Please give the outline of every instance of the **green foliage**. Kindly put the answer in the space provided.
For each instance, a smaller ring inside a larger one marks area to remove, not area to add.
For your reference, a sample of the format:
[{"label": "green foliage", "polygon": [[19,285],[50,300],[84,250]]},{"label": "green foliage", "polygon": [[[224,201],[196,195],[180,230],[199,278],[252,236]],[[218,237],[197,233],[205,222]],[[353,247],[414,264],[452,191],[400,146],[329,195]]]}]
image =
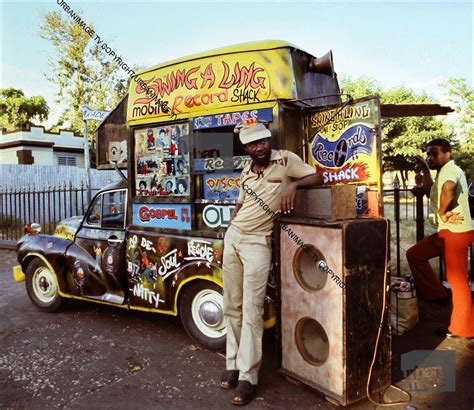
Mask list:
[{"label": "green foliage", "polygon": [[10,88],[0,89],[0,116],[2,127],[12,130],[19,129],[32,124],[32,120],[43,121],[48,118],[49,108],[43,96],[35,96],[28,98],[26,98],[22,90],[9,87]]},{"label": "green foliage", "polygon": [[447,90],[449,98],[450,104],[456,111],[456,121],[451,125],[453,134],[456,136],[453,142],[453,155],[456,163],[463,169],[466,174],[468,181],[474,182],[474,95],[473,88],[468,85],[465,79],[461,78],[451,78],[443,85]]},{"label": "green foliage", "polygon": [[[382,118],[382,159],[384,171],[400,171],[405,186],[409,170],[413,170],[414,165],[413,156],[422,153],[423,144],[434,138],[443,138],[452,139],[451,132],[442,121],[433,117],[422,117]],[[379,94],[382,104],[400,104],[437,103],[425,93],[418,94],[410,88],[401,86],[385,90],[375,80],[361,77],[356,79],[345,76],[340,81],[342,92],[351,94],[354,98],[358,98],[373,94]]]},{"label": "green foliage", "polygon": [[[40,36],[52,44],[54,51],[49,60],[51,73],[45,77],[58,86],[57,103],[65,107],[56,125],[52,128],[66,127],[79,135],[83,135],[82,106],[86,105],[93,109],[112,110],[127,90],[127,79],[125,74],[101,48],[79,25],[67,16],[63,16],[58,12],[48,12],[42,18],[40,29]],[[91,162],[95,161],[95,136],[94,132],[100,121],[88,121],[91,152]]]}]

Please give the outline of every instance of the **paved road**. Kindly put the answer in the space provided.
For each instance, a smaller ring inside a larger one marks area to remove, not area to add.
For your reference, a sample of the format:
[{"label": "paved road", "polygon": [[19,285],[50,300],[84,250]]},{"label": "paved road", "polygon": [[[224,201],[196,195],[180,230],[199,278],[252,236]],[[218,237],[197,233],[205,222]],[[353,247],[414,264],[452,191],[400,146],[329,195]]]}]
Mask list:
[{"label": "paved road", "polygon": [[[61,313],[45,313],[38,311],[28,299],[24,284],[16,284],[11,277],[11,268],[15,263],[13,251],[0,250],[0,408],[38,408],[55,407],[78,408],[181,408],[235,408],[229,404],[232,393],[218,388],[217,384],[224,365],[224,359],[221,355],[200,348],[192,343],[176,318],[148,314],[81,302],[69,302]],[[323,396],[301,385],[292,384],[276,372],[274,360],[275,353],[273,335],[270,331],[265,337],[265,353],[258,396],[247,408],[301,409],[334,408]],[[467,408],[472,409],[473,405],[465,407],[466,403],[474,404],[471,381],[465,380],[464,385],[458,382],[457,392],[440,394],[418,393],[413,396],[412,405],[418,408]],[[474,359],[462,345],[463,355],[458,355],[459,373],[472,375]],[[425,338],[422,332],[416,342],[410,339],[400,340],[398,351],[407,351],[422,348]],[[366,400],[350,407],[356,409],[376,408]],[[392,366],[396,372],[400,354],[395,351]],[[391,408],[405,409],[406,405]],[[389,397],[396,398],[392,391]]]}]

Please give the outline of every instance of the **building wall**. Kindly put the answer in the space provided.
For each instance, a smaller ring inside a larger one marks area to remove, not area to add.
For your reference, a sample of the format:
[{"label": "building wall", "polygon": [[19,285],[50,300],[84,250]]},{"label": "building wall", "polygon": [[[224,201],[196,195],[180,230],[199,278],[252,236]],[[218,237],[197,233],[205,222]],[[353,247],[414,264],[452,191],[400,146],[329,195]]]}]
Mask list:
[{"label": "building wall", "polygon": [[0,164],[17,164],[18,162],[18,158],[16,152],[17,152],[19,148],[6,148],[0,151]]},{"label": "building wall", "polygon": [[22,148],[20,147],[17,149],[27,149],[32,151],[32,155],[34,159],[34,164],[37,165],[53,165],[53,153],[51,148],[35,147],[30,147],[26,146]]},{"label": "building wall", "polygon": [[66,131],[62,130],[58,133],[49,133],[45,132],[43,127],[36,127],[32,126],[30,130],[20,130],[8,132],[2,129],[0,135],[0,164],[18,164],[19,162],[17,151],[26,150],[31,150],[35,165],[58,165],[58,156],[74,158],[77,167],[84,168],[84,157],[83,138],[75,135],[70,131]]},{"label": "building wall", "polygon": [[0,164],[19,164],[19,160],[17,152],[23,150],[30,150],[34,160],[34,165],[54,165],[54,162],[52,149],[45,147],[46,148],[40,147],[18,146],[17,147],[5,148],[0,150]]}]

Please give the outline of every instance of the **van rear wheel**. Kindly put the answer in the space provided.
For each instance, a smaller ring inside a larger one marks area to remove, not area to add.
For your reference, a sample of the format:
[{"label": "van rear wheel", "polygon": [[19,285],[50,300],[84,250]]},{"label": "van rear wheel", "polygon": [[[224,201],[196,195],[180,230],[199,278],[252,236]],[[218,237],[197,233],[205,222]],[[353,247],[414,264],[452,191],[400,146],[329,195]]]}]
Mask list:
[{"label": "van rear wheel", "polygon": [[201,281],[196,281],[184,289],[184,293],[181,297],[179,306],[181,319],[184,327],[189,336],[197,343],[211,350],[222,351],[225,349],[226,337],[226,328],[224,323],[223,310],[223,303],[222,288],[213,282]]}]

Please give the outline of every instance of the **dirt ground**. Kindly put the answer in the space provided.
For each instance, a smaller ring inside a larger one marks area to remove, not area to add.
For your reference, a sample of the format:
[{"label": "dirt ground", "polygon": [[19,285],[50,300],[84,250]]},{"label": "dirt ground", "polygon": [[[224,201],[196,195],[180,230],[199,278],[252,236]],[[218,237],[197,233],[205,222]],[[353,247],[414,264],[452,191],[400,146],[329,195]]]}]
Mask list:
[{"label": "dirt ground", "polygon": [[[16,264],[14,251],[0,250],[0,408],[29,408],[38,409],[54,407],[67,408],[164,408],[234,408],[229,402],[233,394],[216,387],[224,366],[224,356],[201,348],[190,341],[178,319],[80,302],[69,302],[60,313],[49,314],[38,311],[28,299],[24,284],[13,282],[11,267]],[[436,387],[423,391],[412,391],[411,409],[474,409],[474,390],[472,386],[474,370],[474,352],[468,348],[468,342],[463,340],[446,339],[433,335],[435,329],[448,323],[451,308],[421,303],[421,320],[417,327],[403,336],[392,338],[392,383],[407,386],[401,371],[401,354],[416,350],[446,350],[455,352],[455,392],[440,392]],[[264,360],[260,375],[260,384],[257,397],[247,408],[301,409],[334,408],[321,394],[303,385],[290,383],[276,371],[274,332],[268,331],[264,339]],[[364,400],[349,407],[353,409],[367,409],[382,408]],[[391,388],[385,395],[385,400],[399,400],[404,398]],[[391,407],[397,409],[407,409],[407,404]]]}]

